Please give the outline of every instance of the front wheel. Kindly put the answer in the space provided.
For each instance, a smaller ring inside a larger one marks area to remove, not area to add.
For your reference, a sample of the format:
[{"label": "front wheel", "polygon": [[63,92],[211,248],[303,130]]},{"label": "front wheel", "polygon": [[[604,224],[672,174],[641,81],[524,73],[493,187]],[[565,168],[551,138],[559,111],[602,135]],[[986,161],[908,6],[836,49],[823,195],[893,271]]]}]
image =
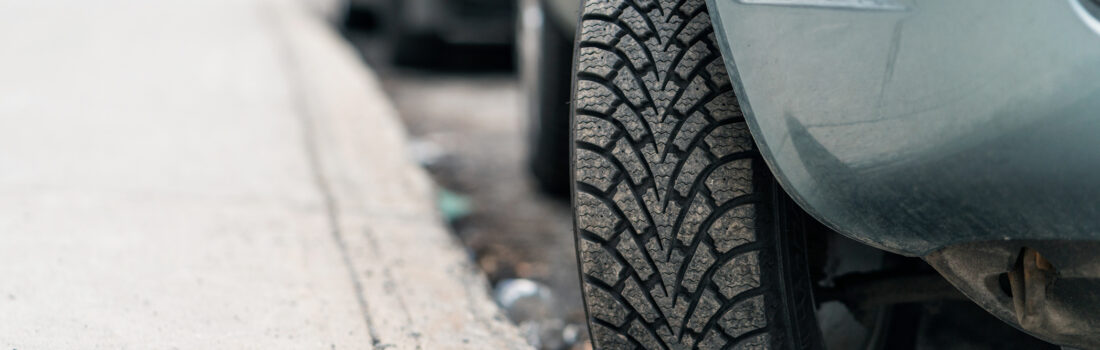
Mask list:
[{"label": "front wheel", "polygon": [[802,233],[782,204],[782,195],[755,147],[737,103],[702,0],[617,1],[595,0],[586,1],[578,44],[574,106],[574,168],[577,245],[592,336],[597,348],[722,348],[728,344],[747,349],[801,349],[821,343],[814,313]]},{"label": "front wheel", "polygon": [[819,349],[825,346],[817,319],[806,239],[809,231],[818,239],[828,232],[793,205],[775,182],[754,143],[734,95],[703,0],[586,0],[577,43],[573,97],[573,188],[577,250],[590,329],[595,346],[601,349]]}]

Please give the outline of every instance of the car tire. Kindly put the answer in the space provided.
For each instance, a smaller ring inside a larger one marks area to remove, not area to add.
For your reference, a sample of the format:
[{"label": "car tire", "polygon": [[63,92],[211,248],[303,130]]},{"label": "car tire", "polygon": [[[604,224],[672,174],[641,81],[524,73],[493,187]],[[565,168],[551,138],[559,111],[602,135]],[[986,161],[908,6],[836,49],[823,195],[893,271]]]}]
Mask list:
[{"label": "car tire", "polygon": [[517,46],[521,85],[525,100],[530,132],[529,155],[530,170],[536,185],[543,193],[560,198],[568,198],[570,192],[569,179],[569,154],[571,78],[573,51],[573,34],[548,13],[544,0],[523,0],[519,17],[518,34],[519,42]]},{"label": "car tire", "polygon": [[739,107],[721,57],[704,0],[586,0],[576,46],[573,110],[573,194],[576,246],[591,337],[597,349],[723,349],[820,349],[823,343],[816,321],[805,241],[806,231],[818,228],[779,188],[757,149]]}]

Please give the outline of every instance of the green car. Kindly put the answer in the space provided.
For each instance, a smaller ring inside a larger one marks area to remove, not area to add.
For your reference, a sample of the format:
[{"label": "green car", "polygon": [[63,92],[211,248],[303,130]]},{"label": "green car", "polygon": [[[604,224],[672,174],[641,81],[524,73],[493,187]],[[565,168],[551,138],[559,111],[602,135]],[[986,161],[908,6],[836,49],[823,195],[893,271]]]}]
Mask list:
[{"label": "green car", "polygon": [[[905,304],[964,296],[1003,322],[1052,344],[1083,349],[1100,349],[1100,130],[1100,3],[1094,0],[613,0],[564,1],[529,1],[520,11],[526,38],[538,38],[524,56],[523,75],[536,124],[534,167],[545,188],[570,194],[574,207],[578,255],[591,335],[597,348],[683,349],[894,349],[907,334]],[[914,257],[936,270],[927,272],[911,262]],[[557,182],[569,168],[570,183]]]}]

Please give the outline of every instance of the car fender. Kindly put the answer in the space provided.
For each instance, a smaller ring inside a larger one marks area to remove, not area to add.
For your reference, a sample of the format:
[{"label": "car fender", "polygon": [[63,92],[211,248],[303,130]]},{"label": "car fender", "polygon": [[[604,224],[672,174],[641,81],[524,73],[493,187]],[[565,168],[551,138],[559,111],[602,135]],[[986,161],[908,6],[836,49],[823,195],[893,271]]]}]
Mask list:
[{"label": "car fender", "polygon": [[923,256],[948,246],[972,242],[1014,240],[1100,240],[1100,136],[1100,27],[1079,0],[1036,1],[1016,0],[925,1],[901,0],[707,0],[711,16],[739,102],[765,160],[789,194],[812,215],[839,233],[868,244],[908,256]]}]

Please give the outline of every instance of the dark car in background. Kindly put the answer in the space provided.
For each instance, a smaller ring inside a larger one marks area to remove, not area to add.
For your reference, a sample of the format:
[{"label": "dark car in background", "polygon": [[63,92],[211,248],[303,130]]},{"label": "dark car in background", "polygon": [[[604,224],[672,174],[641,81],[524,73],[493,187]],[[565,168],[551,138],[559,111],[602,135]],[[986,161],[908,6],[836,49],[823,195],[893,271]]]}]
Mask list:
[{"label": "dark car in background", "polygon": [[516,5],[514,0],[351,0],[350,4],[353,10],[372,13],[378,28],[383,35],[393,60],[400,63],[413,62],[422,62],[432,57],[433,50],[450,45],[463,46],[510,45],[514,42]]},{"label": "dark car in background", "polygon": [[531,137],[530,150],[530,167],[536,183],[544,193],[564,198],[569,192],[569,123],[571,90],[570,86],[572,71],[574,38],[581,0],[520,0],[517,53],[521,88],[524,96]]}]

